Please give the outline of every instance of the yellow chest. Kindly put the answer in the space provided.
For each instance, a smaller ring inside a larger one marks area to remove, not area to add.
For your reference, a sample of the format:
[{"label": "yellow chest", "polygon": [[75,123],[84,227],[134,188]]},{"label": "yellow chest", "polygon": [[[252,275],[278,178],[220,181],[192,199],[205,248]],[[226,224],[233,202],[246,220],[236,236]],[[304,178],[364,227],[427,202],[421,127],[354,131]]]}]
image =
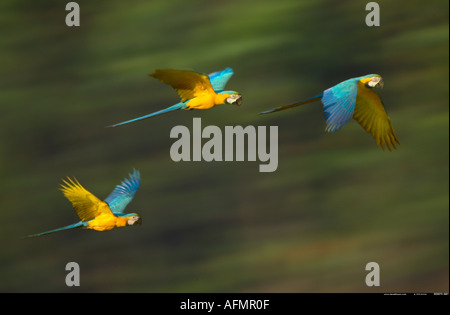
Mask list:
[{"label": "yellow chest", "polygon": [[89,222],[88,229],[92,229],[94,230],[101,231],[110,230],[116,227],[126,226],[126,219],[121,217],[117,217],[111,214],[102,214],[97,217]]},{"label": "yellow chest", "polygon": [[218,94],[211,94],[207,94],[198,96],[188,101],[186,104],[188,108],[203,109],[209,109],[215,106],[216,105],[224,104],[224,102],[226,98],[224,95]]}]

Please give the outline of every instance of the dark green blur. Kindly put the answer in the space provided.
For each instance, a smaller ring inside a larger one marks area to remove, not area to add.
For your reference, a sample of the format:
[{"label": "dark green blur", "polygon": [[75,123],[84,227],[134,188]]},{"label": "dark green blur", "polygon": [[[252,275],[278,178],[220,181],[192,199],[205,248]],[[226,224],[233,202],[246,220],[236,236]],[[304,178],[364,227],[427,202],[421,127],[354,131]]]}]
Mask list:
[{"label": "dark green blur", "polygon": [[[0,4],[0,292],[441,292],[449,290],[449,48],[448,0],[412,1],[377,1],[381,8],[381,27],[365,26],[365,1],[286,0],[220,1],[199,0],[143,1],[81,1],[81,27],[65,26],[65,1],[24,1],[3,0]],[[279,167],[275,173],[258,173],[259,162],[173,162],[169,156],[171,128],[178,125],[192,126],[192,117],[202,117],[202,126],[266,125],[279,127]],[[256,116],[261,111],[310,97],[341,81],[370,73],[382,74],[386,86],[379,91],[401,143],[398,150],[384,153],[354,120],[336,134],[326,134],[322,106],[318,102],[270,115]],[[21,237],[78,222],[77,216],[58,188],[62,177],[73,176],[99,198],[105,198],[134,167],[141,171],[142,187],[126,210],[141,214],[143,225],[102,232],[75,229],[25,241]],[[227,88],[243,93],[242,107],[223,106],[203,111],[181,111],[113,129],[104,127],[176,104],[179,96],[168,86],[146,75],[157,68],[176,68],[208,73],[230,66],[236,71]],[[365,286],[365,265],[373,260],[381,266],[381,287],[372,288]],[[81,287],[71,289],[65,285],[66,263],[76,261],[81,269]]]}]

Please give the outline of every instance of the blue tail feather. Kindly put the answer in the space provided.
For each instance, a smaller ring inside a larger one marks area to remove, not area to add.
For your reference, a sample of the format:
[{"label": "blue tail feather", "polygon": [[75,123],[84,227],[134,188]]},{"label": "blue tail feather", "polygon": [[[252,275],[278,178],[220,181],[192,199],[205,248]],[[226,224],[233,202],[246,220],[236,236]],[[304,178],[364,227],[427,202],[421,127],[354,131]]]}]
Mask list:
[{"label": "blue tail feather", "polygon": [[70,229],[83,227],[88,225],[88,222],[81,222],[80,220],[80,222],[63,227],[56,229],[40,233],[30,235],[23,237],[25,238],[29,238],[36,237],[44,235],[49,234],[60,231]]},{"label": "blue tail feather", "polygon": [[108,126],[109,127],[115,127],[126,124],[141,120],[142,120],[155,116],[166,113],[172,111],[182,109],[188,108],[187,107],[185,103],[179,103],[172,106],[162,110],[146,115],[133,119],[119,123]]},{"label": "blue tail feather", "polygon": [[320,94],[315,96],[311,98],[289,105],[282,106],[272,109],[259,113],[259,115],[263,114],[267,114],[279,111],[284,110],[295,107],[312,102],[322,98],[323,94],[323,93]]}]

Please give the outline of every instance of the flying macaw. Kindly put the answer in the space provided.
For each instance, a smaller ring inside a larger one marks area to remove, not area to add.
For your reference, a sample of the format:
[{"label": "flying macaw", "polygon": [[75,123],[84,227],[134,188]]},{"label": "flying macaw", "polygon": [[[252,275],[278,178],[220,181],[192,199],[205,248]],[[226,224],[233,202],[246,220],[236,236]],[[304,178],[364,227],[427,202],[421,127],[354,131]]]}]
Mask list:
[{"label": "flying macaw", "polygon": [[397,149],[396,143],[400,144],[388,115],[378,94],[372,89],[378,87],[382,88],[384,84],[381,76],[377,74],[372,74],[363,76],[349,79],[338,84],[311,98],[289,105],[283,106],[260,113],[265,114],[272,113],[312,102],[321,99],[324,106],[324,110],[327,124],[326,131],[332,133],[342,128],[352,117],[369,133],[375,138],[377,146],[381,145],[384,151],[384,144],[391,152],[391,146]]},{"label": "flying macaw", "polygon": [[236,105],[240,106],[242,102],[242,96],[237,91],[225,91],[225,86],[234,73],[230,67],[226,69],[212,73],[207,76],[196,72],[170,69],[158,69],[149,76],[157,79],[173,87],[181,98],[181,102],[162,110],[146,115],[130,120],[115,124],[108,127],[114,127],[145,119],[172,111],[182,109],[208,109],[218,105],[225,104]]},{"label": "flying macaw", "polygon": [[74,209],[81,221],[64,227],[41,233],[26,236],[28,237],[35,237],[59,231],[75,228],[82,228],[100,231],[110,230],[117,227],[129,226],[141,224],[142,220],[138,214],[134,213],[125,214],[123,213],[126,207],[131,201],[139,188],[141,180],[139,171],[135,170],[129,174],[129,178],[124,179],[111,193],[103,202],[88,191],[75,179],[63,180],[64,184],[62,184],[60,189],[68,200],[71,202]]}]

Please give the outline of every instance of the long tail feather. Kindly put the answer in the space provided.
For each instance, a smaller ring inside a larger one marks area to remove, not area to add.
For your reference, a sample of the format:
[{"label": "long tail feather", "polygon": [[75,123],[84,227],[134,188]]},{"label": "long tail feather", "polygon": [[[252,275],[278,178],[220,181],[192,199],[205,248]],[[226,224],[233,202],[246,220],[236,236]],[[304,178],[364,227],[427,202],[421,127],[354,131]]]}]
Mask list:
[{"label": "long tail feather", "polygon": [[23,237],[25,238],[29,238],[36,237],[64,230],[76,228],[79,228],[87,225],[87,222],[77,222],[79,223],[72,224],[67,226],[52,230],[40,233],[30,235]]},{"label": "long tail feather", "polygon": [[284,110],[302,105],[313,102],[323,97],[323,93],[322,93],[318,95],[308,99],[289,105],[282,106],[269,110],[259,113],[259,115],[263,114],[267,114],[279,111]]},{"label": "long tail feather", "polygon": [[185,103],[179,103],[172,106],[162,110],[146,115],[133,119],[119,123],[108,126],[109,127],[116,127],[122,125],[123,125],[137,121],[142,120],[155,116],[162,114],[163,114],[176,110],[187,108],[187,107]]}]

